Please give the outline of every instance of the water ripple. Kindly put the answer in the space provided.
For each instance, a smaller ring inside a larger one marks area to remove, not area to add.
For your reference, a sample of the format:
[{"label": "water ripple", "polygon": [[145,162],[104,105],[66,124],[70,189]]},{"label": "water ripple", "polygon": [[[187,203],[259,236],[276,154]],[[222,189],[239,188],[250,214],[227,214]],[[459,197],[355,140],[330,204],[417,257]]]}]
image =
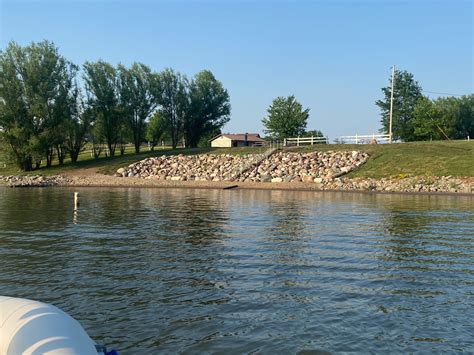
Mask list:
[{"label": "water ripple", "polygon": [[135,189],[81,189],[81,208],[75,213],[72,208],[72,189],[8,189],[0,189],[0,294],[37,299],[55,304],[79,319],[93,339],[128,353],[190,353],[281,353],[322,354],[344,352],[474,352],[474,205],[471,197],[348,194],[304,192]]}]

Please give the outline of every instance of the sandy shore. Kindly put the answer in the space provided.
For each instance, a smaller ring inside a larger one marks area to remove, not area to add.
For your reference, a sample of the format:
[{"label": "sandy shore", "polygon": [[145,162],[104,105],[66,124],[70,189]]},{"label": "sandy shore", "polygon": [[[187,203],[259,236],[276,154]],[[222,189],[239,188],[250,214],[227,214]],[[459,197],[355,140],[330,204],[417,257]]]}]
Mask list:
[{"label": "sandy shore", "polygon": [[415,193],[428,194],[444,194],[474,196],[474,178],[470,177],[463,178],[445,177],[438,178],[428,177],[416,177],[401,179],[360,179],[338,178],[325,183],[303,182],[251,182],[229,181],[180,181],[149,179],[134,177],[121,177],[99,174],[92,171],[84,171],[83,175],[76,173],[48,177],[42,176],[36,176],[0,177],[0,185],[16,187],[41,187],[52,186],[75,187],[118,187],[151,188],[225,189],[250,189],[273,190],[314,191],[358,192],[369,193],[398,193],[411,194]]},{"label": "sandy shore", "polygon": [[161,180],[137,178],[127,178],[98,174],[93,174],[84,176],[67,176],[68,181],[67,186],[88,187],[111,187],[164,188],[237,189],[289,190],[312,191],[340,191],[355,192],[378,193],[420,193],[468,195],[474,196],[474,178],[450,178],[447,180],[451,185],[455,182],[457,187],[451,189],[447,188],[443,190],[437,187],[423,186],[418,179],[415,179],[417,184],[407,179],[404,186],[401,180],[371,179],[336,179],[332,182],[321,184],[312,182],[308,183],[300,182],[281,182],[277,183],[265,182],[244,182],[222,181],[181,181]]}]

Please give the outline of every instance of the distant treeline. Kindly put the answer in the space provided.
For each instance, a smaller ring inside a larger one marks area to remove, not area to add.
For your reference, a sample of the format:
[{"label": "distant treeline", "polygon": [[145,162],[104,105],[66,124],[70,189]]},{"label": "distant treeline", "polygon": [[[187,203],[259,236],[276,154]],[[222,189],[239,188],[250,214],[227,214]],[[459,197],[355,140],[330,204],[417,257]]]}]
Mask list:
[{"label": "distant treeline", "polygon": [[140,144],[147,140],[154,146],[162,139],[171,140],[174,149],[182,139],[188,147],[196,147],[199,143],[220,132],[223,125],[229,121],[231,108],[228,92],[209,70],[202,70],[191,79],[171,69],[155,72],[142,63],[133,63],[129,68],[122,65],[115,66],[103,61],[87,62],[80,68],[62,56],[53,42],[43,41],[22,47],[12,41],[0,54],[0,143],[8,147],[19,167],[26,171],[39,168],[44,160],[49,167],[55,155],[60,165],[68,154],[74,163],[87,141],[91,144],[96,158],[106,149],[110,156],[115,156],[117,147],[123,155],[126,143],[133,142],[136,152],[140,152]]},{"label": "distant treeline", "polygon": [[[474,94],[456,97],[454,96],[442,97],[432,100],[423,95],[422,87],[414,78],[413,74],[406,71],[395,70],[392,129],[394,138],[404,141],[440,140],[455,139],[465,139],[469,136],[474,139]],[[375,102],[381,111],[381,121],[382,127],[381,132],[389,133],[389,121],[391,86],[391,81],[389,86],[382,88],[384,98]]]}]

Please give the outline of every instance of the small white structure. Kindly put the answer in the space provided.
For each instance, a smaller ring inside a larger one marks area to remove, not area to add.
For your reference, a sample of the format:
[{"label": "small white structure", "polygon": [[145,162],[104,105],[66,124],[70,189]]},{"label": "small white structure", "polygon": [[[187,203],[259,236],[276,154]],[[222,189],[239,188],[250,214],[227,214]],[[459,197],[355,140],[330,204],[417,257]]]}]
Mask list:
[{"label": "small white structure", "polygon": [[0,296],[0,354],[40,354],[61,355],[84,354],[103,354],[103,352],[98,352],[94,342],[88,335],[79,323],[63,311],[51,305],[27,299]]},{"label": "small white structure", "polygon": [[253,133],[245,133],[243,134],[221,134],[215,137],[210,140],[211,147],[244,147],[249,146],[256,147],[263,146],[266,142],[260,138],[259,134]]},{"label": "small white structure", "polygon": [[359,135],[357,134],[353,136],[340,136],[338,141],[342,144],[371,144],[386,143],[391,143],[392,141],[390,134],[381,134],[363,135]]}]

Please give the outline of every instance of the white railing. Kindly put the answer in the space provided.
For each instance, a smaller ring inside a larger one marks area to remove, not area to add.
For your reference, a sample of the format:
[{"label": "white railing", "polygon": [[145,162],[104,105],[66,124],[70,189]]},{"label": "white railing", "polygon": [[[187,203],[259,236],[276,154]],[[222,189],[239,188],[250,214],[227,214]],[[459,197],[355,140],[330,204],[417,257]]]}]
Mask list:
[{"label": "white railing", "polygon": [[311,145],[316,144],[328,144],[328,138],[326,137],[316,137],[312,136],[310,137],[306,137],[286,138],[285,137],[283,146],[288,146],[295,145],[297,146],[309,144]]},{"label": "white railing", "polygon": [[360,144],[369,144],[373,141],[376,141],[378,143],[389,143],[390,141],[390,135],[388,134],[383,134],[361,135],[357,135],[357,134],[353,136],[340,136],[338,140],[340,144],[353,144],[351,143]]}]

